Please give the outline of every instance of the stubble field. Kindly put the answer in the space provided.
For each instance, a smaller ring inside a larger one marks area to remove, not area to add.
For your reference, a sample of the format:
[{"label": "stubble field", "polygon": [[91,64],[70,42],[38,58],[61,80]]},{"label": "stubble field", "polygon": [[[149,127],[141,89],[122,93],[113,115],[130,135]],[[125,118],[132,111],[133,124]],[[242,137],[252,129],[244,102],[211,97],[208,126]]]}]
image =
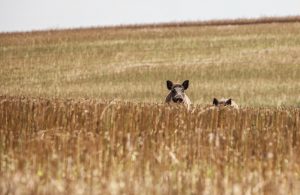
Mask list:
[{"label": "stubble field", "polygon": [[[300,22],[273,22],[257,23],[242,25],[209,25],[205,24],[143,26],[20,33],[0,33],[0,194],[272,194],[300,194],[300,174],[299,144],[300,136]],[[168,92],[165,83],[167,79],[179,82],[189,78],[190,86],[187,93],[194,104],[191,112],[180,106],[167,106],[162,103]],[[232,97],[243,109],[210,109],[207,105],[211,103],[213,97]]]}]

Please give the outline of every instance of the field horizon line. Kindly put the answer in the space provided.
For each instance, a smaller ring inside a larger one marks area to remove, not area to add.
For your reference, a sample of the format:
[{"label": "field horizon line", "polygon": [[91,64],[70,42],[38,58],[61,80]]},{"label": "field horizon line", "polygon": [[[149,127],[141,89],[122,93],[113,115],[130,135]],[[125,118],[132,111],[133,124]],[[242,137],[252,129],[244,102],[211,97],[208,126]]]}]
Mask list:
[{"label": "field horizon line", "polygon": [[35,30],[8,31],[0,32],[0,35],[6,35],[11,34],[9,35],[20,34],[26,34],[51,32],[74,31],[99,30],[108,30],[135,29],[139,29],[166,28],[175,27],[210,26],[243,25],[267,24],[270,23],[295,23],[300,22],[300,15],[293,16],[282,16],[250,18],[223,19],[198,20],[182,21],[161,22],[157,23],[142,23],[124,24],[108,25],[98,26],[82,27],[60,28],[51,28],[47,29]]}]

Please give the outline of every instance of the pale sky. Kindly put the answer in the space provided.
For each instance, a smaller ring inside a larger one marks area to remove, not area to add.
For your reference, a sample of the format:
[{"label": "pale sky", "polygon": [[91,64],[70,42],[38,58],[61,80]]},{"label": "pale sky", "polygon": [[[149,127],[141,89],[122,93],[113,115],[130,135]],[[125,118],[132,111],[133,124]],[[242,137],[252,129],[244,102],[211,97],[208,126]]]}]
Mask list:
[{"label": "pale sky", "polygon": [[0,32],[41,30],[48,29],[83,27],[91,27],[112,25],[129,24],[155,23],[166,22],[191,21],[219,19],[252,18],[271,16],[291,16],[300,15],[300,0],[206,0],[113,0],[20,0],[0,0]]}]

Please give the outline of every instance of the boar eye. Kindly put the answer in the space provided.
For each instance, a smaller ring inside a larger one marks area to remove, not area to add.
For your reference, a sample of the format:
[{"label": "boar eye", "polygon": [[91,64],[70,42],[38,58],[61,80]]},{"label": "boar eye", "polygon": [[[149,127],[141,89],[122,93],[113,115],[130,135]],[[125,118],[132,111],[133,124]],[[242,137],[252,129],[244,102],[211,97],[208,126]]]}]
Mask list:
[{"label": "boar eye", "polygon": [[176,93],[176,90],[174,89],[171,90],[173,91],[171,92]]}]

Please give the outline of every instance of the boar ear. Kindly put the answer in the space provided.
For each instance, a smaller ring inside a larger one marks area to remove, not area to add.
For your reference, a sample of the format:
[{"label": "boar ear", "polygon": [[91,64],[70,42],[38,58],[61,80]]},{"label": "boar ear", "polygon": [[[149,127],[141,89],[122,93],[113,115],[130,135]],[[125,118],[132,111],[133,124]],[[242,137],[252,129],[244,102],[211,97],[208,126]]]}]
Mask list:
[{"label": "boar ear", "polygon": [[226,105],[231,105],[232,103],[231,97],[230,100],[229,98],[226,102]]},{"label": "boar ear", "polygon": [[215,97],[213,100],[213,105],[217,106],[219,102]]},{"label": "boar ear", "polygon": [[170,91],[171,90],[173,85],[172,81],[168,80],[166,81],[167,85],[167,87]]},{"label": "boar ear", "polygon": [[182,86],[183,86],[185,90],[189,87],[189,80],[185,80],[182,84]]}]

